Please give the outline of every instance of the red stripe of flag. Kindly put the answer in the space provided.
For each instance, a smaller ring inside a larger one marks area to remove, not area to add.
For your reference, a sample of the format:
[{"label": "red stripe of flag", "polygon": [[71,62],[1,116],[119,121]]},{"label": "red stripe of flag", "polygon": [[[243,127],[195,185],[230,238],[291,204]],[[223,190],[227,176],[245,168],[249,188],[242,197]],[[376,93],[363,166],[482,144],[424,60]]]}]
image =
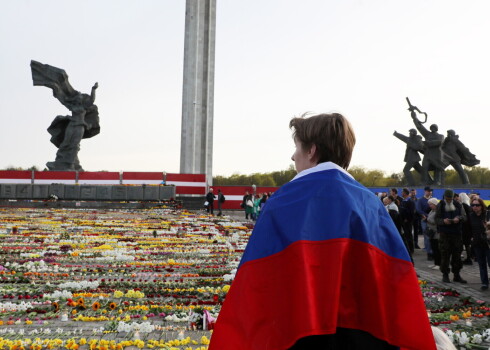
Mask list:
[{"label": "red stripe of flag", "polygon": [[247,262],[240,267],[218,318],[209,349],[214,350],[230,349],[245,350],[288,349],[299,339],[310,335],[335,333],[337,327],[363,330],[402,349],[435,350],[434,340],[415,272],[410,262],[391,257],[372,245],[351,239],[334,239],[320,242],[304,241],[295,242],[279,253],[263,258]]}]

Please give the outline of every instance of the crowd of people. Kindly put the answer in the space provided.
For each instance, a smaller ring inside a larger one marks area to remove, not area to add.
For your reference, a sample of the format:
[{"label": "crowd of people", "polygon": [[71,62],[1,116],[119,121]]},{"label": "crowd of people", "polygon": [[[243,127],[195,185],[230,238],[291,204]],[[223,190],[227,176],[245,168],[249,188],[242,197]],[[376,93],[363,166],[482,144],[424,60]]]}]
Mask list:
[{"label": "crowd of people", "polygon": [[[453,282],[467,283],[460,273],[464,265],[472,265],[474,261],[479,265],[481,283],[481,289],[486,291],[489,287],[488,269],[490,265],[490,213],[478,193],[455,193],[449,189],[445,190],[442,200],[433,197],[433,189],[428,186],[424,188],[424,195],[419,198],[416,189],[403,188],[400,196],[397,188],[391,188],[389,192],[375,193],[383,203],[399,233],[413,263],[412,255],[416,249],[424,249],[427,255],[427,260],[431,262],[430,268],[441,271],[443,283],[451,283],[450,273],[453,273]],[[273,193],[252,193],[246,191],[240,204],[245,213],[245,220],[256,221]],[[218,216],[222,215],[222,205],[225,201],[225,197],[219,188],[216,196],[211,187],[206,197],[205,205],[208,212],[214,215],[214,202],[217,202]]]},{"label": "crowd of people", "polygon": [[240,206],[242,208],[245,210],[245,219],[255,221],[257,220],[265,204],[272,194],[272,192],[264,193],[253,194],[248,191],[246,191]]},{"label": "crowd of people", "polygon": [[432,261],[431,268],[440,270],[442,274],[442,282],[451,283],[450,275],[452,271],[454,282],[467,283],[461,276],[460,272],[464,264],[471,265],[475,259],[479,266],[482,291],[489,288],[488,270],[486,266],[490,266],[490,248],[489,244],[490,232],[490,215],[483,200],[475,192],[468,196],[465,192],[458,194],[449,189],[445,190],[442,200],[432,197],[433,191],[430,187],[425,187],[423,196],[418,199],[416,190],[404,188],[400,197],[396,188],[392,188],[389,193],[377,193],[397,228],[410,255],[414,254],[414,249],[422,249],[419,245],[419,236],[423,234],[423,248],[427,254],[427,260]]},{"label": "crowd of people", "polygon": [[[255,194],[246,191],[240,206],[245,212],[245,219],[247,220],[256,221],[258,218],[265,204],[272,194],[272,192],[267,192]],[[204,206],[206,210],[209,214],[214,215],[214,202],[217,201],[217,207],[218,211],[217,216],[222,216],[222,205],[226,199],[224,195],[219,188],[216,196],[214,193],[214,189],[210,188],[208,193],[206,194]]]}]

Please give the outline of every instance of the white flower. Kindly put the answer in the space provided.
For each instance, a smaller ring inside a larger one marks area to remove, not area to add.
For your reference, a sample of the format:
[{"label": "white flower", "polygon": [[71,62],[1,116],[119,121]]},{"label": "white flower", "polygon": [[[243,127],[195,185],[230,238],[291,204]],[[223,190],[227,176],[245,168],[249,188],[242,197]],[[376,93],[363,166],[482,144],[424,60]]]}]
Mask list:
[{"label": "white flower", "polygon": [[474,334],[471,339],[471,343],[478,344],[482,343],[482,335],[478,334]]},{"label": "white flower", "polygon": [[470,339],[468,337],[466,333],[467,332],[463,332],[459,335],[458,344],[460,345],[464,345],[469,342]]},{"label": "white flower", "polygon": [[144,322],[139,325],[140,329],[141,332],[146,333],[151,333],[155,328],[156,327],[149,322]]},{"label": "white flower", "polygon": [[120,332],[130,332],[131,330],[131,326],[123,321],[120,321],[118,325],[117,331]]},{"label": "white flower", "polygon": [[71,292],[64,290],[62,291],[56,291],[51,294],[44,294],[44,298],[47,299],[55,299],[53,300],[61,299],[65,299],[72,298],[73,296]]},{"label": "white flower", "polygon": [[97,281],[89,282],[91,281],[83,281],[79,282],[69,282],[63,283],[59,285],[59,288],[64,289],[73,289],[78,290],[93,289],[97,289],[100,283]]},{"label": "white flower", "polygon": [[486,330],[482,332],[482,336],[483,336],[485,342],[490,342],[490,329],[486,329]]}]

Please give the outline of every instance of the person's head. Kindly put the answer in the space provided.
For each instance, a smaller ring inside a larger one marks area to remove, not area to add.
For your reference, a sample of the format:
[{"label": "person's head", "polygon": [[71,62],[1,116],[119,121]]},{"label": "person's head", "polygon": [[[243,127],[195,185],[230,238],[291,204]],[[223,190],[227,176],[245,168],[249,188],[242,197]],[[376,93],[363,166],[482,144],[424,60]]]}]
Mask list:
[{"label": "person's head", "polygon": [[387,198],[389,197],[384,197],[382,200],[384,205],[386,206],[390,204],[391,203],[389,199]]},{"label": "person's head", "polygon": [[386,197],[388,200],[388,204],[390,204],[394,202],[395,202],[395,197],[391,195],[390,195]]},{"label": "person's head", "polygon": [[430,127],[431,132],[437,132],[438,130],[438,126],[436,124],[432,124]]},{"label": "person's head", "polygon": [[447,137],[455,137],[456,135],[456,134],[454,130],[450,129],[451,130],[447,130]]},{"label": "person's head", "polygon": [[416,129],[413,129],[413,128],[409,130],[409,136],[413,136],[412,137],[417,135],[417,133]]},{"label": "person's head", "polygon": [[428,204],[431,210],[435,210],[436,207],[438,203],[438,200],[435,198],[431,198],[428,200]]},{"label": "person's head", "polygon": [[218,189],[218,193],[221,193],[221,189]]},{"label": "person's head", "polygon": [[392,197],[397,197],[398,193],[397,189],[395,188],[391,188],[390,191],[390,195],[394,196]]},{"label": "person's head", "polygon": [[455,200],[459,202],[460,204],[461,202],[461,200],[459,194],[455,193],[454,194],[454,198],[453,196],[454,200]]},{"label": "person's head", "polygon": [[484,202],[481,198],[475,198],[471,203],[471,209],[478,215],[479,215],[483,212],[486,211],[486,206]]},{"label": "person's head", "polygon": [[289,126],[293,131],[293,135],[296,147],[296,150],[292,157],[298,172],[316,166],[317,164],[330,161],[347,170],[350,163],[354,146],[356,141],[355,135],[352,126],[345,117],[338,113],[331,114],[321,114],[309,117],[304,116],[294,118],[290,121]]},{"label": "person's head", "polygon": [[428,186],[424,188],[424,195],[427,199],[428,198],[432,195],[432,189]]},{"label": "person's head", "polygon": [[403,188],[402,191],[402,197],[405,198],[409,197],[410,193],[410,192],[407,188]]},{"label": "person's head", "polygon": [[454,198],[454,192],[452,190],[448,189],[447,188],[444,192],[444,199],[446,202],[447,203],[452,203],[452,202]]},{"label": "person's head", "polygon": [[246,190],[245,195],[249,195],[249,191],[247,191]]},{"label": "person's head", "polygon": [[209,192],[213,193],[213,188],[209,188]]},{"label": "person's head", "polygon": [[410,192],[411,197],[416,197],[417,193],[416,189],[411,189]]},{"label": "person's head", "polygon": [[478,193],[472,192],[474,193],[469,194],[471,195],[469,196],[471,201],[475,198],[479,198],[480,197]]}]

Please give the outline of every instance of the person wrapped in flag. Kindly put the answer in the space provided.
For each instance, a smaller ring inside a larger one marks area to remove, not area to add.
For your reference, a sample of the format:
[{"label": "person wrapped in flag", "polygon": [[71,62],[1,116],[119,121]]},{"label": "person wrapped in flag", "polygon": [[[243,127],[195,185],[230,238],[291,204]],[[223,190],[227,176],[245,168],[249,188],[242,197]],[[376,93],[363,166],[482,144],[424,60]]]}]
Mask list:
[{"label": "person wrapped in flag", "polygon": [[290,121],[296,149],[292,157],[298,173],[294,179],[280,188],[268,201],[255,227],[216,323],[209,349],[214,350],[384,349],[436,350],[436,347],[415,271],[403,242],[391,219],[379,199],[347,173],[356,139],[351,124],[339,113],[295,117]]}]

